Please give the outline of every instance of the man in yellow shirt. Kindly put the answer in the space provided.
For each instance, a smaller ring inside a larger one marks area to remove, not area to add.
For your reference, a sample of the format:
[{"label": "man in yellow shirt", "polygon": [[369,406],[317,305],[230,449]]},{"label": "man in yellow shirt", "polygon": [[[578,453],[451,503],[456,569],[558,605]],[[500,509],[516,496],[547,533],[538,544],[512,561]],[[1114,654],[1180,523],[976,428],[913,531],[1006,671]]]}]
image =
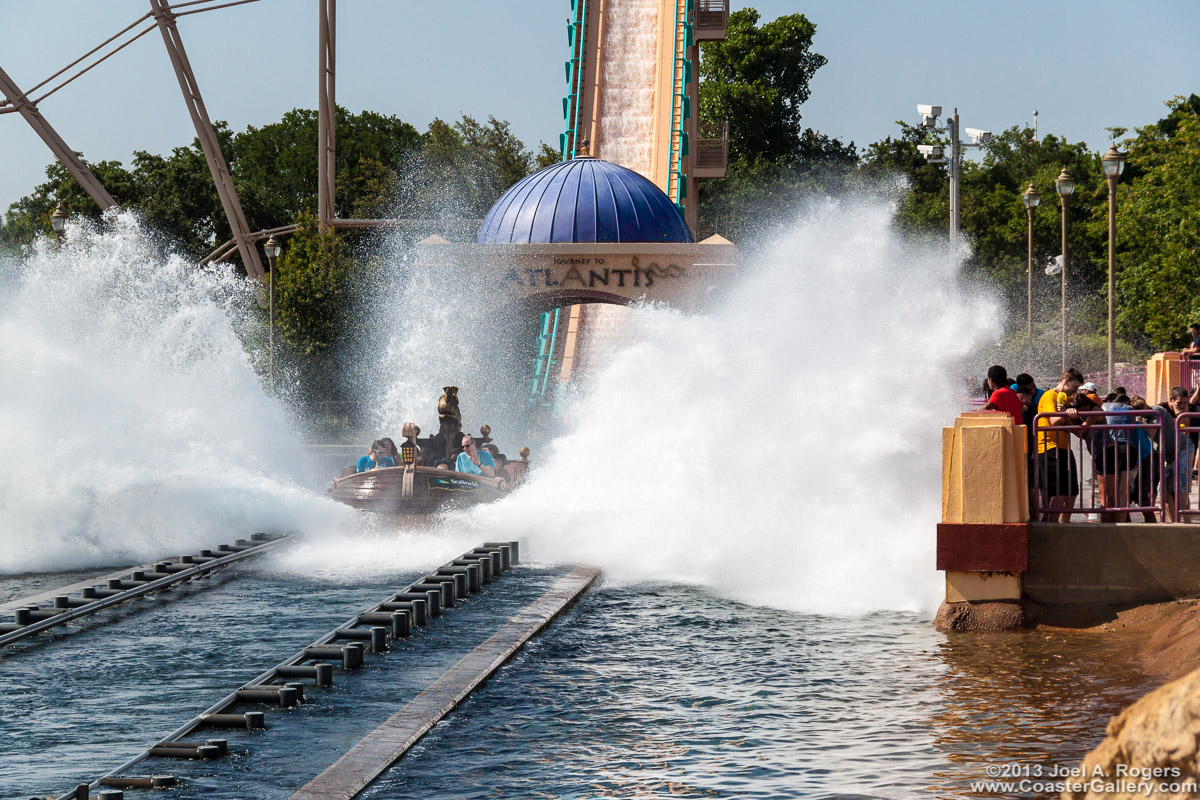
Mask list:
[{"label": "man in yellow shirt", "polygon": [[1043,516],[1043,521],[1069,522],[1071,515],[1069,510],[1074,507],[1079,491],[1078,473],[1075,459],[1070,449],[1071,434],[1067,431],[1054,431],[1056,427],[1077,425],[1081,423],[1077,411],[1068,404],[1083,383],[1083,376],[1073,368],[1063,373],[1057,386],[1045,392],[1038,404],[1037,414],[1054,414],[1037,420],[1038,488],[1041,506],[1050,511]]}]

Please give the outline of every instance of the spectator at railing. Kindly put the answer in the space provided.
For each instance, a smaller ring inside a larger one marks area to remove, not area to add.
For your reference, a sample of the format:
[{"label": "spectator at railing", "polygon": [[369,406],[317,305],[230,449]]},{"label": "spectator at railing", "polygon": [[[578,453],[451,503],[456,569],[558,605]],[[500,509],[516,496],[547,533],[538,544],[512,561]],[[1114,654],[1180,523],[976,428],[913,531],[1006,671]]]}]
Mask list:
[{"label": "spectator at railing", "polygon": [[1179,522],[1176,509],[1185,510],[1190,508],[1191,466],[1197,448],[1192,434],[1179,435],[1180,424],[1177,420],[1180,414],[1199,411],[1200,388],[1189,398],[1187,390],[1178,385],[1171,390],[1168,401],[1155,407],[1164,410],[1166,418],[1160,440],[1160,446],[1163,456],[1162,492],[1168,521]]},{"label": "spectator at railing", "polygon": [[1043,521],[1069,522],[1072,508],[1079,493],[1078,472],[1074,457],[1070,450],[1070,433],[1066,431],[1053,431],[1055,427],[1077,425],[1080,419],[1077,410],[1071,406],[1071,400],[1084,381],[1077,369],[1072,368],[1063,373],[1057,385],[1043,394],[1037,409],[1038,413],[1052,415],[1038,420],[1037,441],[1040,507],[1050,509]]},{"label": "spectator at railing", "polygon": [[1192,359],[1196,359],[1200,358],[1200,323],[1193,323],[1188,327],[1189,336],[1192,340],[1192,344],[1182,350],[1182,354]]},{"label": "spectator at railing", "polygon": [[[1129,494],[1131,505],[1150,507],[1154,505],[1159,483],[1159,470],[1158,459],[1153,457],[1155,453],[1154,441],[1158,439],[1157,432],[1153,440],[1146,430],[1139,428],[1133,430],[1130,440],[1132,445],[1129,478]],[[1130,399],[1130,406],[1136,411],[1149,411],[1150,408],[1143,397],[1135,396]],[[1133,418],[1138,422],[1144,424],[1155,424],[1160,420],[1156,414],[1144,414]],[[1154,511],[1143,511],[1143,520],[1148,523],[1157,523],[1157,517]]]},{"label": "spectator at railing", "polygon": [[[1092,451],[1094,470],[1100,477],[1100,495],[1102,508],[1125,508],[1129,506],[1129,477],[1131,454],[1130,430],[1126,428],[1108,428],[1095,438]],[[1106,397],[1102,407],[1105,412],[1134,412],[1127,395],[1114,393]],[[1132,414],[1110,413],[1104,419],[1110,427],[1132,423]],[[1129,522],[1128,511],[1115,512],[1101,512],[1100,522]]]},{"label": "spectator at railing", "polygon": [[1046,390],[1037,387],[1034,377],[1026,373],[1021,373],[1015,378],[1015,383],[1010,386],[1014,391],[1018,391],[1018,387],[1029,387],[1033,392],[1033,400],[1032,407],[1028,411],[1025,424],[1032,427],[1032,420],[1038,404]]},{"label": "spectator at railing", "polygon": [[1012,385],[1018,387],[1013,390],[1021,403],[1022,407],[1022,425],[1031,426],[1032,416],[1035,412],[1034,404],[1035,392],[1034,388],[1029,386],[1021,386],[1017,384]]},{"label": "spectator at railing", "polygon": [[1010,415],[1018,426],[1025,423],[1022,416],[1023,408],[1021,402],[1016,393],[1009,386],[1009,381],[1006,369],[1000,365],[995,365],[989,368],[986,384],[990,392],[989,399],[983,410],[988,411],[1001,411]]},{"label": "spectator at railing", "polygon": [[[1083,441],[1086,447],[1089,457],[1093,459],[1093,467],[1095,467],[1095,454],[1104,447],[1104,433],[1102,429],[1089,430],[1102,422],[1103,418],[1093,416],[1081,417],[1076,424],[1080,428],[1072,432]],[[1080,412],[1102,412],[1102,402],[1097,393],[1097,386],[1091,382],[1085,382],[1070,400],[1070,406]]]},{"label": "spectator at railing", "polygon": [[1022,414],[1023,423],[1026,427],[1025,453],[1027,481],[1027,499],[1032,513],[1034,500],[1034,481],[1033,460],[1036,454],[1033,437],[1033,417],[1036,413],[1035,400],[1035,388],[1030,385],[1012,384],[1016,393],[1022,404],[1023,409]]}]

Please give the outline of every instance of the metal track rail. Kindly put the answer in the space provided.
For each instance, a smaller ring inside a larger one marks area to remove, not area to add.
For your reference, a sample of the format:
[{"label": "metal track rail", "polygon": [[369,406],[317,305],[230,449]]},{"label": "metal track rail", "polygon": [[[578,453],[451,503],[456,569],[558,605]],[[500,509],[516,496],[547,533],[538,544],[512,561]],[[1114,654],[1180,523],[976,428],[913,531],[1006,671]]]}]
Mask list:
[{"label": "metal track rail", "polygon": [[[217,551],[203,550],[197,555],[179,556],[177,562],[163,561],[155,563],[150,570],[135,569],[106,579],[105,585],[84,586],[77,584],[56,591],[63,593],[53,595],[53,606],[25,605],[20,601],[7,606],[23,605],[13,609],[15,623],[0,624],[0,646],[7,645],[154,592],[160,592],[192,579],[206,575],[236,562],[262,553],[284,541],[285,536],[272,537],[264,533],[255,533],[251,540],[240,539],[233,545],[221,544]],[[44,593],[29,600],[45,599],[50,593]],[[79,597],[72,597],[70,592],[79,590]]]},{"label": "metal track rail", "polygon": [[153,746],[88,784],[81,784],[54,800],[89,800],[94,789],[103,800],[121,800],[124,788],[156,788],[172,786],[177,782],[172,775],[120,776],[150,758],[213,759],[227,752],[227,739],[188,740],[184,738],[214,728],[260,730],[267,728],[264,711],[253,710],[231,713],[240,706],[265,704],[287,709],[303,702],[305,684],[294,681],[298,678],[311,678],[316,688],[332,687],[334,665],[328,659],[341,659],[341,669],[355,669],[364,666],[364,653],[386,653],[388,639],[407,638],[413,625],[423,626],[429,619],[495,580],[519,560],[518,542],[487,543],[460,556],[350,619],[279,664],[258,675],[158,741]]}]

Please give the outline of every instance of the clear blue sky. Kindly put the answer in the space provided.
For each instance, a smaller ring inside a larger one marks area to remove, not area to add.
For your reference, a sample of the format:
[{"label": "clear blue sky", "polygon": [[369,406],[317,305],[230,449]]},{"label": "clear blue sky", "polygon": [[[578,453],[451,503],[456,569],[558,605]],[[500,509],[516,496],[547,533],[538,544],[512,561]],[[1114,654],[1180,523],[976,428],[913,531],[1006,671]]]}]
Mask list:
[{"label": "clear blue sky", "polygon": [[[1104,149],[1107,125],[1143,125],[1162,117],[1164,101],[1176,94],[1200,93],[1200,4],[1191,0],[1150,0],[1136,5],[1111,1],[1030,0],[902,3],[889,0],[761,0],[748,4],[734,1],[735,8],[753,4],[766,21],[787,13],[804,13],[818,25],[814,48],[830,60],[812,81],[812,97],[803,110],[806,125],[861,146],[894,133],[896,119],[914,120],[916,102],[959,108],[964,126],[998,130],[1031,122],[1033,108],[1040,109],[1039,129]],[[478,1],[344,0],[338,4],[338,102],[354,111],[366,109],[396,115],[423,130],[432,118],[457,119],[461,114],[506,119],[528,146],[558,141],[569,0]],[[180,19],[180,29],[212,118],[228,120],[235,130],[271,122],[293,107],[316,107],[316,0],[264,0]],[[91,160],[128,160],[133,149],[163,152],[191,141],[194,135],[159,33],[153,32],[43,103],[42,112],[71,146]],[[149,10],[146,0],[0,0],[0,66],[23,88],[36,83]],[[17,114],[0,115],[0,210],[34,188],[52,155]]]}]

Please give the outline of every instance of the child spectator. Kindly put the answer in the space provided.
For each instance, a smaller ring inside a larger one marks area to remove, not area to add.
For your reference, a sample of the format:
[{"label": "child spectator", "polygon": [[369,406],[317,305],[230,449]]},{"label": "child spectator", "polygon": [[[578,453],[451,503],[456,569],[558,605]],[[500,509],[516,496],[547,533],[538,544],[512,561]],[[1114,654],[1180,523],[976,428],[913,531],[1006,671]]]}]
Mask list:
[{"label": "child spectator", "polygon": [[1006,369],[999,365],[994,365],[989,369],[986,383],[991,393],[988,402],[982,410],[989,411],[994,410],[1007,413],[1014,419],[1014,425],[1020,425],[1024,424],[1022,416],[1023,408],[1021,402],[1016,393],[1010,388]]}]

